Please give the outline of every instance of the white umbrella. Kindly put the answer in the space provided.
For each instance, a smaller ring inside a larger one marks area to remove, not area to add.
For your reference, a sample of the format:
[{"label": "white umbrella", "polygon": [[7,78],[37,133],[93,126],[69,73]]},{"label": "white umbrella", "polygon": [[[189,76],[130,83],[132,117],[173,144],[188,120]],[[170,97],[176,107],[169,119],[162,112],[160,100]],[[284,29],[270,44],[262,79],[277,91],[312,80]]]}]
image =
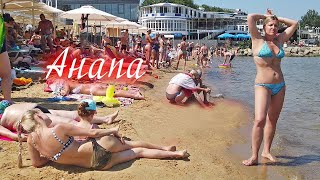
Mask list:
[{"label": "white umbrella", "polygon": [[88,38],[88,28],[89,22],[94,21],[110,21],[115,20],[113,21],[119,20],[119,18],[113,15],[103,11],[97,9],[92,6],[87,5],[76,9],[71,10],[61,14],[60,17],[63,18],[72,19],[76,21],[77,21],[81,20],[81,16],[84,15],[88,16],[87,23],[87,40]]},{"label": "white umbrella", "polygon": [[134,22],[128,21],[118,22],[112,21],[105,24],[108,27],[120,28],[127,29],[139,29],[141,26],[142,28],[142,26]]},{"label": "white umbrella", "polygon": [[63,18],[71,19],[76,20],[80,20],[82,14],[87,15],[87,14],[89,15],[88,18],[91,22],[91,20],[100,21],[109,21],[116,20],[117,18],[117,17],[113,15],[97,9],[92,6],[87,5],[79,8],[68,11],[61,14],[60,17]]},{"label": "white umbrella", "polygon": [[137,29],[131,29],[133,30],[130,32],[135,33],[139,34],[143,32],[144,33],[146,33],[148,29],[147,27],[143,26]]}]

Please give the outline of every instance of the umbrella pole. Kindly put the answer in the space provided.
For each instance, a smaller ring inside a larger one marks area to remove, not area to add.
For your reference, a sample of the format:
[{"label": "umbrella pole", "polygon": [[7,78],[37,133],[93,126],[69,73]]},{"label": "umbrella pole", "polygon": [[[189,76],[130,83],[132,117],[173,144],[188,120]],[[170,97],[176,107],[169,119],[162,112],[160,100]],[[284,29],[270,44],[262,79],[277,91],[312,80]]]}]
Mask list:
[{"label": "umbrella pole", "polygon": [[113,41],[112,39],[113,43],[113,46],[115,46],[114,39],[115,39],[114,36],[114,23],[113,25],[112,33],[113,35]]},{"label": "umbrella pole", "polygon": [[88,43],[88,38],[89,34],[88,29],[88,19],[86,20],[87,22],[87,36],[86,39]]},{"label": "umbrella pole", "polygon": [[101,20],[100,23],[100,45],[102,42],[102,29]]},{"label": "umbrella pole", "polygon": [[35,23],[34,12],[34,0],[32,0],[32,26],[35,27]]}]

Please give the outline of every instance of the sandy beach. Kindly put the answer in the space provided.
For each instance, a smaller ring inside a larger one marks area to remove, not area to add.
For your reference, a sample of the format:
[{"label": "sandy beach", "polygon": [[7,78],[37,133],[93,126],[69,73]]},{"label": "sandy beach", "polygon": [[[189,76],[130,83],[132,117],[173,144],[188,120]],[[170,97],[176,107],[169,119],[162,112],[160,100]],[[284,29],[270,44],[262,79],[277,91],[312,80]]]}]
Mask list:
[{"label": "sandy beach", "polygon": [[[146,101],[135,101],[130,107],[108,108],[98,108],[98,114],[103,115],[111,113],[119,109],[120,111],[118,118],[120,121],[110,125],[101,125],[100,127],[106,128],[121,124],[120,132],[126,137],[133,140],[141,140],[164,145],[177,145],[177,149],[187,149],[191,155],[188,160],[161,160],[141,159],[118,165],[107,171],[95,171],[77,167],[60,165],[52,162],[41,168],[35,168],[31,166],[31,162],[27,153],[26,143],[24,143],[23,158],[24,167],[20,170],[17,166],[18,143],[12,142],[0,141],[0,155],[1,179],[77,179],[195,179],[254,179],[259,178],[259,174],[255,172],[257,167],[249,168],[245,167],[241,164],[241,160],[231,153],[230,148],[233,144],[237,144],[245,142],[238,129],[242,125],[248,122],[249,113],[247,109],[238,102],[222,99],[211,99],[216,103],[213,108],[208,110],[202,109],[196,104],[191,104],[186,107],[182,107],[170,104],[165,97],[165,89],[169,80],[177,73],[175,72],[154,71],[154,74],[158,75],[159,79],[153,78],[149,82],[155,86],[152,88],[142,85],[141,86],[142,93],[146,96]],[[44,84],[40,84],[33,85],[27,89],[13,92],[13,97],[15,102],[36,102],[47,108],[70,110],[75,110],[77,106],[77,102],[66,102],[54,103],[46,101],[50,94],[43,92]]]}]

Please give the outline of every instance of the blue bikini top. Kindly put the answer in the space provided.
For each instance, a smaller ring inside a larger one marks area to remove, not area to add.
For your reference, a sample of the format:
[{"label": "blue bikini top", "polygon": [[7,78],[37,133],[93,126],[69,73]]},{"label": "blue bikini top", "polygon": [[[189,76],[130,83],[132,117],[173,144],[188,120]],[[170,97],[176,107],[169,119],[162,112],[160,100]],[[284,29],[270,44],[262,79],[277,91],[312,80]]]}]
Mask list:
[{"label": "blue bikini top", "polygon": [[[270,49],[267,43],[265,42],[267,41],[265,41],[261,49],[258,54],[258,57],[273,57],[274,55]],[[285,55],[285,53],[282,46],[280,46],[279,51],[279,52],[276,56],[276,58],[280,59],[284,57]]]}]

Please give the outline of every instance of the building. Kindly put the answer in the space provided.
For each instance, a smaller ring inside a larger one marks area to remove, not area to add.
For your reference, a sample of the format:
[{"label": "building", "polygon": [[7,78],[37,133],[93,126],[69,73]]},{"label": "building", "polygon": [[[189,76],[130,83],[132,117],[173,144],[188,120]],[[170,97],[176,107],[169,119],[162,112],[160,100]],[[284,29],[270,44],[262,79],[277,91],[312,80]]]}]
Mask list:
[{"label": "building", "polygon": [[97,9],[107,12],[116,16],[120,17],[136,22],[138,21],[138,9],[140,0],[75,0],[58,0],[57,8],[66,11],[74,9],[79,8],[84,5],[90,5],[96,8]]},{"label": "building", "polygon": [[246,31],[248,27],[242,24],[246,21],[246,13],[244,13],[239,10],[233,13],[219,12],[206,12],[201,9],[195,9],[183,5],[170,3],[161,3],[145,6],[140,8],[139,15],[139,21],[142,25],[147,27],[161,34],[169,34],[173,35],[178,38],[187,35],[191,39],[203,38],[207,36],[211,36],[217,33],[222,32],[226,30],[240,30]]}]

